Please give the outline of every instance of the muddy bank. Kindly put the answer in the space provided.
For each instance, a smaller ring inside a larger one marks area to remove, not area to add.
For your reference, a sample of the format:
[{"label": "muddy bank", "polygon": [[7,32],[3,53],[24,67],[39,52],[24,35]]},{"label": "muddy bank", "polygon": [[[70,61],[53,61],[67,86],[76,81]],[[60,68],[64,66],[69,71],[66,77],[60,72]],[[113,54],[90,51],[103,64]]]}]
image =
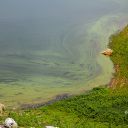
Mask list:
[{"label": "muddy bank", "polygon": [[58,95],[53,99],[47,102],[40,103],[34,104],[24,104],[20,105],[20,108],[23,109],[32,109],[41,107],[53,104],[54,103],[57,101],[59,101],[65,99],[66,99],[72,96],[72,95],[65,93],[67,94]]}]

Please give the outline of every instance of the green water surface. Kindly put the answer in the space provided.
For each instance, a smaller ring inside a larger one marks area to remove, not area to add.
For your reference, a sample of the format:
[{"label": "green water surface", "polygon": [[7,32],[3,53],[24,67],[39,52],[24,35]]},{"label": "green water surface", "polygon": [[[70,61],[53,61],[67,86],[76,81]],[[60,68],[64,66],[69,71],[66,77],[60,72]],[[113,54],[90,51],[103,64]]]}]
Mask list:
[{"label": "green water surface", "polygon": [[15,0],[7,1],[2,0],[0,4],[0,101],[8,105],[20,105],[26,103],[38,103],[50,100],[57,95],[60,95],[66,93],[77,94],[97,86],[109,83],[110,79],[112,78],[113,66],[112,62],[107,58],[101,55],[100,51],[106,49],[110,35],[120,29],[127,24],[128,19],[127,15],[128,9],[128,2],[125,0],[120,1],[116,0],[78,0],[38,0],[36,1],[32,0],[24,1],[26,0],[19,1]]}]

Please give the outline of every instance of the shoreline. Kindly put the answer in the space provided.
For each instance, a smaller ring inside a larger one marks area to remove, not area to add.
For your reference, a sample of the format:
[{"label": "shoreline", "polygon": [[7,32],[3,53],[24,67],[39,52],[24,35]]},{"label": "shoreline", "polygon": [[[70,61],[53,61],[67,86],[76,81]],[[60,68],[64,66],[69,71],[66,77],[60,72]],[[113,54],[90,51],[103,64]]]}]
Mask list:
[{"label": "shoreline", "polygon": [[[108,83],[104,82],[104,83],[102,82],[102,84],[95,84],[97,78],[98,81],[102,81],[101,80],[102,79],[104,78],[102,76],[104,72],[106,76],[108,73],[105,71],[109,71],[107,70],[109,69],[102,71],[101,75],[96,76],[94,80],[88,81],[87,84],[88,85],[87,88],[88,88],[87,90],[83,89],[84,85],[83,87],[81,86],[82,89],[86,91],[89,91],[96,87],[99,87],[103,85],[106,85],[111,88],[113,84],[116,81],[114,75],[116,71],[115,65],[114,64],[111,58],[112,57],[109,57],[110,61],[109,59],[110,63],[112,63],[112,67],[113,71],[110,72],[112,73],[111,78],[106,82]],[[47,101],[36,103],[28,103],[27,105],[27,103],[19,105],[19,108],[25,109],[30,108],[39,108],[39,107],[48,105],[60,100],[62,100],[66,98],[68,98],[72,95],[78,95],[76,94],[70,94],[69,92],[67,93],[66,94],[67,96],[65,97],[65,92],[63,95],[63,93],[59,95],[55,95],[55,96],[51,98],[52,99]],[[98,62],[100,65],[104,65],[104,59],[106,63],[107,60],[108,62],[108,58],[106,58],[102,55],[103,56],[101,59],[101,55],[98,55]],[[108,47],[110,47],[110,42],[108,39]],[[57,98],[59,96],[62,98]],[[83,91],[79,91],[82,92],[83,94]],[[79,95],[82,93],[77,94]],[[121,31],[123,29],[122,27]],[[111,38],[111,35],[110,36]],[[99,78],[100,77],[102,78]]]},{"label": "shoreline", "polygon": [[56,95],[55,98],[52,99],[46,102],[39,103],[35,104],[24,104],[20,105],[20,109],[24,110],[25,109],[33,109],[41,107],[50,105],[58,101],[66,99],[72,96],[74,96],[67,93],[64,94],[60,95]]},{"label": "shoreline", "polygon": [[[56,102],[59,101],[67,99],[72,97],[75,96],[83,94],[83,92],[79,94],[74,94],[66,93],[58,95],[57,95],[50,100],[46,101],[47,102],[42,102],[31,104],[32,103],[28,104],[30,103],[26,104],[28,103],[22,104],[19,106],[19,109],[24,110],[30,109],[34,109],[46,106],[51,105]],[[106,84],[108,88],[110,83],[111,83],[112,79],[115,79],[113,78],[114,77],[110,78],[109,82],[103,85],[94,86],[93,88],[89,88],[89,89],[85,91],[86,93],[90,91],[94,88],[100,87],[98,88],[102,87],[106,87]],[[114,64],[111,59],[110,61]],[[114,69],[114,74],[115,72],[115,67]],[[92,80],[91,83],[94,84],[95,82],[92,83]],[[94,78],[97,79],[97,77]]]},{"label": "shoreline", "polygon": [[[35,104],[23,104],[19,107],[22,109],[32,109],[41,107],[50,105],[58,101],[66,99],[77,95],[72,95],[68,93],[63,93],[65,94],[56,95],[55,98],[52,99],[46,102],[39,103]],[[112,58],[114,54],[113,52],[112,56],[109,56],[110,60],[111,61],[113,65],[113,69],[114,71],[112,75],[112,77],[107,84],[106,84],[108,88],[113,89],[117,88],[116,87],[120,82],[123,83],[125,82],[122,77],[122,79],[121,79],[122,81],[119,81],[120,79],[120,77],[118,81],[118,76],[117,78],[116,73],[117,75],[119,71],[120,73],[120,65],[115,63]],[[123,28],[117,33],[115,33],[110,36],[111,39],[108,41],[108,48],[113,49],[113,47],[111,45],[112,41],[113,43],[113,38],[111,38],[113,35],[117,36],[123,31],[127,28],[127,26]],[[87,90],[86,91],[86,92],[90,91],[94,88]],[[101,86],[99,85],[98,87],[103,87],[103,85]],[[102,57],[105,58],[105,57],[106,56]]]},{"label": "shoreline", "polygon": [[110,88],[112,88],[114,90],[116,89],[127,88],[128,82],[128,74],[127,69],[128,69],[127,65],[128,59],[127,60],[128,56],[127,57],[128,49],[127,44],[128,42],[128,24],[125,26],[116,33],[112,35],[111,34],[109,45],[110,49],[111,48],[115,51],[113,56],[110,58],[114,65],[114,67],[113,67],[115,71],[113,75],[113,78],[111,79]]},{"label": "shoreline", "polygon": [[[59,101],[70,98],[71,97],[83,94],[84,92],[88,93],[87,92],[92,90],[93,88],[102,87],[106,87],[106,84],[108,88],[109,87],[111,82],[114,78],[113,79],[113,74],[111,77],[108,81],[108,83],[105,83],[102,85],[97,84],[99,85],[96,84],[95,86],[95,78],[96,80],[99,79],[99,80],[102,78],[100,78],[104,73],[104,71],[102,71],[102,73],[94,78],[93,80],[87,82],[89,86],[89,88],[87,87],[88,89],[83,92],[83,90],[81,93],[75,94],[65,93],[57,95],[56,95],[50,100],[42,102],[37,103],[33,103],[32,105],[32,103],[28,103],[27,105],[27,103],[19,105],[19,108],[23,110],[30,109],[40,108],[41,107],[50,105],[58,101]],[[102,65],[101,59],[108,61],[108,59],[109,58],[105,58],[105,56],[101,55],[100,54],[102,53],[99,53],[99,55],[98,60],[97,60],[100,65]],[[114,63],[113,62],[109,56],[110,61],[109,59],[109,61],[112,62],[112,63],[114,67]],[[113,69],[112,73],[115,73],[115,68],[113,67],[114,71]],[[103,56],[102,59],[100,56]],[[109,42],[108,45],[109,47]],[[100,57],[100,61],[99,58]],[[107,74],[106,72],[105,74]]]}]

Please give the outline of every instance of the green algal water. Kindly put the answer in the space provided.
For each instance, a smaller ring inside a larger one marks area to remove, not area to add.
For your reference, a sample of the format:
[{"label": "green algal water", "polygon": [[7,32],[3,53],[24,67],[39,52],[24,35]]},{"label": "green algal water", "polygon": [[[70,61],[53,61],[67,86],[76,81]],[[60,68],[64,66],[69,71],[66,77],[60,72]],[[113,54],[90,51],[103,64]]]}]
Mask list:
[{"label": "green algal water", "polygon": [[6,2],[2,1],[0,5],[0,75],[0,101],[8,105],[20,105],[24,103],[36,103],[48,101],[57,95],[60,95],[65,93],[76,94],[81,93],[84,91],[100,85],[107,84],[110,80],[112,76],[113,68],[111,61],[100,54],[100,51],[106,49],[110,35],[127,24],[127,6],[126,1],[118,2],[119,1],[101,0],[91,1],[87,0],[85,1],[79,0],[61,1],[57,0],[53,1],[45,1],[47,0],[39,1],[18,1],[14,0]]}]

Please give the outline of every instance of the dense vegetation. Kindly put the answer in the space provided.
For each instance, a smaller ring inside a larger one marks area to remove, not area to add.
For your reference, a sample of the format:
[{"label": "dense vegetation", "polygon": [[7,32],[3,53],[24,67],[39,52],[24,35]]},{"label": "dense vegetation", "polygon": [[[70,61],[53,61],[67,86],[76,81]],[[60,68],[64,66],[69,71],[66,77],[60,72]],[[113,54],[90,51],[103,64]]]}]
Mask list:
[{"label": "dense vegetation", "polygon": [[117,33],[110,38],[110,48],[112,48],[114,52],[111,58],[115,65],[115,69],[116,71],[114,81],[115,82],[111,85],[114,86],[114,84],[119,85],[120,88],[117,88],[113,90],[112,88],[96,88],[89,92],[81,95],[79,96],[72,97],[68,99],[60,101],[48,106],[39,108],[38,109],[22,110],[18,110],[14,112],[8,111],[6,113],[2,118],[1,116],[1,121],[3,121],[7,115],[13,118],[17,121],[19,125],[25,128],[35,127],[36,128],[41,128],[47,125],[51,125],[60,127],[61,128],[128,128],[128,93],[127,89],[128,67],[128,27],[127,27],[122,31]]},{"label": "dense vegetation", "polygon": [[115,34],[110,37],[110,44],[109,44],[112,49],[113,49],[114,53],[112,57],[111,58],[115,66],[115,69],[116,71],[114,75],[115,75],[115,81],[113,82],[114,86],[118,87],[126,85],[128,85],[128,26],[124,28],[124,30],[119,32]]}]

